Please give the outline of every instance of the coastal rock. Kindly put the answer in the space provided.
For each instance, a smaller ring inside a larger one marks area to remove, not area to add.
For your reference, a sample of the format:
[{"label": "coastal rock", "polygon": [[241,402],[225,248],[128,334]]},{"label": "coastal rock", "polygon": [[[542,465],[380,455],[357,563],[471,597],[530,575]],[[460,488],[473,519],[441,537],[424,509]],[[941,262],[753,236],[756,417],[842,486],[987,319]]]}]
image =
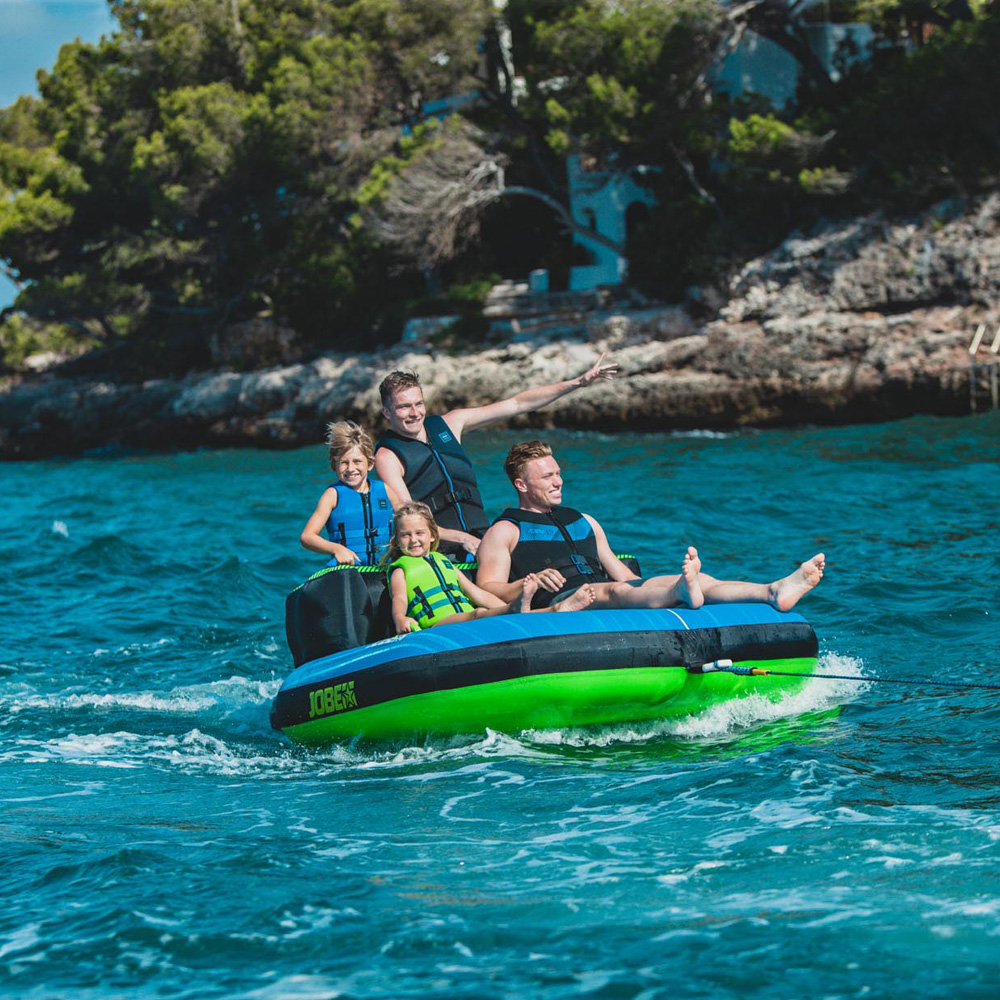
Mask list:
[{"label": "coastal rock", "polygon": [[[880,215],[824,227],[809,236],[790,238],[768,256],[749,262],[733,280],[730,299],[713,322],[699,322],[680,306],[616,311],[602,307],[568,327],[560,321],[558,338],[543,330],[502,345],[457,352],[410,343],[373,354],[329,353],[305,362],[282,356],[269,366],[249,372],[233,361],[220,370],[139,383],[64,377],[56,370],[12,380],[0,388],[0,458],[25,458],[80,453],[109,446],[147,448],[246,445],[289,448],[321,441],[326,422],[349,417],[376,429],[381,423],[378,383],[394,367],[419,371],[430,411],[482,404],[581,373],[605,350],[621,367],[614,382],[598,382],[514,423],[518,427],[658,430],[869,421],[926,413],[957,414],[969,411],[969,342],[979,322],[997,326],[996,302],[1000,301],[1000,195],[964,205],[948,202],[923,217],[892,224]],[[274,326],[242,330],[232,343],[274,343]]]},{"label": "coastal rock", "polygon": [[213,333],[209,339],[209,353],[215,365],[242,371],[250,371],[264,367],[294,361],[301,351],[301,339],[295,330],[278,325],[270,319],[262,317],[227,326]]},{"label": "coastal rock", "polygon": [[1000,299],[1000,195],[993,194],[971,205],[945,202],[921,218],[891,225],[882,215],[874,215],[846,223],[826,226],[809,238],[790,237],[772,254],[747,263],[731,285],[731,300],[721,311],[721,317],[729,322],[803,316],[816,312],[863,312],[871,310],[894,312],[952,302],[990,310]]}]

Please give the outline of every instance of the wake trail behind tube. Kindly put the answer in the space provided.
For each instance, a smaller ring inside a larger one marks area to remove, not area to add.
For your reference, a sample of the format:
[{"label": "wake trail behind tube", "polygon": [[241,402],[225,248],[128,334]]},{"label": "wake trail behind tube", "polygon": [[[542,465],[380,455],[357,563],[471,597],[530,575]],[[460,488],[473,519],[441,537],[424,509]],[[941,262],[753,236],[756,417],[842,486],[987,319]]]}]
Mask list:
[{"label": "wake trail behind tube", "polygon": [[[678,719],[665,719],[635,724],[622,724],[599,729],[549,730],[531,731],[529,738],[534,742],[578,746],[605,746],[615,743],[639,743],[661,738],[684,740],[716,740],[734,736],[772,722],[829,711],[851,701],[867,689],[865,685],[843,681],[832,681],[827,685],[808,685],[775,701],[759,694],[752,694],[718,703],[697,714]],[[818,661],[814,676],[861,670],[861,661],[857,658],[826,652]]]}]

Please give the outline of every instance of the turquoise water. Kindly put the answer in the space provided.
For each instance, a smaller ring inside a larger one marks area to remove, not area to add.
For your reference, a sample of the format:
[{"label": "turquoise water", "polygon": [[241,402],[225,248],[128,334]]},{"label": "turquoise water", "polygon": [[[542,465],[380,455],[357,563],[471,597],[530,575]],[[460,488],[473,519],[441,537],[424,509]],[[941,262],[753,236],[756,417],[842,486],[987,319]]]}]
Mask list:
[{"label": "turquoise water", "polygon": [[[283,595],[319,564],[296,540],[327,478],[319,446],[292,453],[229,452],[103,457],[0,467],[3,512],[0,636],[0,996],[7,998],[635,998],[711,998],[996,997],[1000,978],[1000,691],[821,680],[779,707],[747,701],[683,723],[608,731],[491,733],[452,742],[299,750],[268,728],[269,702],[290,666],[283,635]],[[703,436],[551,434],[567,476],[566,500],[600,515],[616,548],[635,550],[647,570],[673,568],[693,542],[713,575],[770,580],[821,548],[829,557],[826,580],[800,606],[820,636],[822,671],[894,678],[930,676],[1000,684],[1000,443],[998,414],[955,420],[918,419],[882,426]],[[469,438],[491,510],[509,500],[498,462],[515,436],[500,433]]]}]

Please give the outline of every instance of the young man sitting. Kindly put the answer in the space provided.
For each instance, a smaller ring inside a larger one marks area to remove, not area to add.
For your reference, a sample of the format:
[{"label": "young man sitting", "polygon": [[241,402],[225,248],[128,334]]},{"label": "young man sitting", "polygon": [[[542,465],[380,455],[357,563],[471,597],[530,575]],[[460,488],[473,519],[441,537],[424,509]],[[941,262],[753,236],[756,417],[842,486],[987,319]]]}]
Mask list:
[{"label": "young man sitting", "polygon": [[701,572],[701,564],[696,548],[688,546],[678,574],[639,578],[615,556],[598,521],[590,515],[562,506],[563,481],[560,468],[548,445],[537,440],[512,446],[505,462],[505,470],[518,495],[519,507],[507,509],[487,531],[479,547],[477,585],[508,602],[519,595],[524,577],[532,573],[540,584],[532,606],[545,606],[585,584],[592,584],[595,598],[590,608],[662,608],[683,605],[696,609],[706,603],[767,602],[780,611],[790,610],[823,576],[825,557],[821,552],[801,564],[792,574],[770,583],[719,580]]}]

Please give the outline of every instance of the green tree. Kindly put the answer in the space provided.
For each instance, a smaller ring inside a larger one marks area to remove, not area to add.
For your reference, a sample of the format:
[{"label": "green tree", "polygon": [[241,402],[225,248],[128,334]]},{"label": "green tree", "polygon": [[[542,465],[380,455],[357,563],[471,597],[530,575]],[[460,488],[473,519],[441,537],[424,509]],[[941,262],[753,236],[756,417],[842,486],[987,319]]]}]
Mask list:
[{"label": "green tree", "polygon": [[40,73],[41,100],[19,102],[0,116],[0,258],[22,287],[14,309],[33,317],[72,324],[107,342],[138,333],[150,342],[181,333],[197,344],[217,325],[265,310],[313,335],[351,341],[385,299],[372,291],[385,272],[367,234],[357,221],[357,191],[424,99],[470,87],[488,7],[478,0],[360,0],[336,5],[315,0],[115,0],[111,5],[121,28],[98,45],[65,45],[52,71]]}]

